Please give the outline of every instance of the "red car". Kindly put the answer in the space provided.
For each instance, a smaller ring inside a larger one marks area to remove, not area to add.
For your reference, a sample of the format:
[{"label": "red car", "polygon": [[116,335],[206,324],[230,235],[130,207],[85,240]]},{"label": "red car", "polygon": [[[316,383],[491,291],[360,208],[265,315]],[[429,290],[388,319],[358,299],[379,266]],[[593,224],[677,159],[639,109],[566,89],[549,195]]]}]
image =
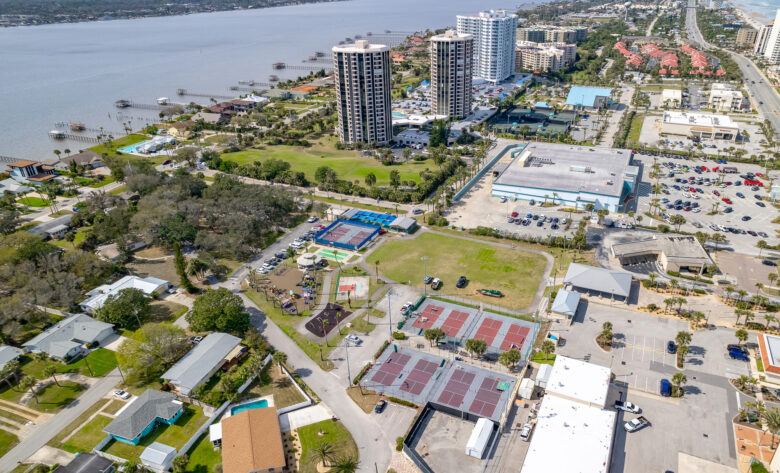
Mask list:
[{"label": "red car", "polygon": [[715,190],[713,190],[713,194],[717,196],[720,196],[721,195],[719,191]]},{"label": "red car", "polygon": [[731,205],[734,203],[728,198],[723,197],[722,200],[723,202],[729,205]]}]

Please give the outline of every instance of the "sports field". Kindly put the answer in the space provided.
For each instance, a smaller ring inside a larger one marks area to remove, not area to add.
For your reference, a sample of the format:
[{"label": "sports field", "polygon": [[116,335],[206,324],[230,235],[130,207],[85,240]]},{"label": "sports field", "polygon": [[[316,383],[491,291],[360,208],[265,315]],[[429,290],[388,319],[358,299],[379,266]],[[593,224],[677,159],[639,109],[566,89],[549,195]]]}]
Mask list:
[{"label": "sports field", "polygon": [[[395,281],[421,287],[424,273],[423,256],[427,257],[427,273],[442,280],[444,284],[439,291],[428,291],[445,295],[454,294],[489,303],[520,309],[526,308],[532,301],[544,271],[546,260],[540,255],[432,233],[423,233],[416,238],[391,241],[386,242],[367,258],[372,268],[378,260],[381,274]],[[504,293],[504,297],[499,299],[476,294],[477,289],[498,289]],[[460,275],[466,276],[470,282],[465,288],[459,289],[454,286]]]},{"label": "sports field", "polygon": [[273,158],[289,162],[293,171],[304,172],[309,180],[314,181],[314,177],[317,167],[328,166],[335,170],[339,178],[352,181],[358,180],[360,185],[364,185],[365,176],[372,172],[377,178],[376,186],[384,186],[389,185],[389,175],[392,170],[399,171],[401,180],[420,182],[420,172],[426,169],[434,170],[436,166],[432,160],[420,161],[412,161],[404,164],[389,166],[385,166],[372,157],[362,157],[357,151],[345,150],[337,150],[333,139],[324,139],[310,147],[278,146],[268,146],[263,150],[251,149],[221,155],[222,159],[236,162],[240,164],[247,164],[257,161]]}]

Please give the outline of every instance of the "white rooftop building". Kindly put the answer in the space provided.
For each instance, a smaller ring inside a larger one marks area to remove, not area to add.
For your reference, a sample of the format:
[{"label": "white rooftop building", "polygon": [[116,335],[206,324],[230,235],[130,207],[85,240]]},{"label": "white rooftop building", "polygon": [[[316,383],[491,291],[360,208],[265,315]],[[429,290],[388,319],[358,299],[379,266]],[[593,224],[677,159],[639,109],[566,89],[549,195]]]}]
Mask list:
[{"label": "white rooftop building", "polygon": [[92,313],[103,305],[110,296],[115,296],[124,289],[138,289],[148,296],[153,297],[168,289],[172,285],[167,281],[153,277],[142,278],[137,276],[128,275],[113,283],[99,286],[87,293],[88,298],[80,303],[81,308],[88,313]]},{"label": "white rooftop building", "polygon": [[573,473],[605,473],[609,471],[616,412],[611,410],[605,410],[611,373],[608,368],[558,355],[546,386],[546,394],[541,403],[537,417],[537,424],[520,473],[545,473],[551,471]]},{"label": "white rooftop building", "polygon": [[721,83],[712,83],[708,103],[710,107],[719,112],[731,112],[741,111],[747,102],[742,92],[729,84]]},{"label": "white rooftop building", "polygon": [[680,135],[695,138],[708,139],[735,140],[739,133],[739,127],[729,116],[713,114],[688,112],[666,111],[663,116],[660,130],[662,134]]}]

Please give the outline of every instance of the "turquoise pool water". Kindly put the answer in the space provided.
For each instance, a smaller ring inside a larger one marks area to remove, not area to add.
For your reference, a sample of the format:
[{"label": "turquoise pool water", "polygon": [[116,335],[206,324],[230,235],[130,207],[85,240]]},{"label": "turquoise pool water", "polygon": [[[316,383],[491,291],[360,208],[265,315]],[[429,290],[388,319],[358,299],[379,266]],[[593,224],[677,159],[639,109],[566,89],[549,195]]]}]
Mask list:
[{"label": "turquoise pool water", "polygon": [[404,119],[402,118],[407,118],[407,115],[401,112],[397,112],[396,111],[392,112],[392,117],[395,118]]},{"label": "turquoise pool water", "polygon": [[238,405],[231,408],[231,414],[234,415],[249,410],[260,408],[268,408],[268,402],[265,398],[260,400],[254,401],[247,403]]},{"label": "turquoise pool water", "polygon": [[129,154],[136,153],[137,148],[142,145],[148,142],[149,141],[143,141],[138,143],[137,143],[123,147],[118,149],[120,152]]}]

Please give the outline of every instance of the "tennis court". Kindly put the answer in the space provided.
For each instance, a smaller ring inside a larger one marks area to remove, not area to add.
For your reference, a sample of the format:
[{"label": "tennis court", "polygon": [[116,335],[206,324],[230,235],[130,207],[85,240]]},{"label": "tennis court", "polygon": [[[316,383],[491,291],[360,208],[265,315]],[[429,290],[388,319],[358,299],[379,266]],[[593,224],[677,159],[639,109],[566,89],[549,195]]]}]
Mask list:
[{"label": "tennis court", "polygon": [[357,250],[364,246],[374,238],[379,233],[380,227],[378,226],[342,220],[337,220],[321,231],[315,237],[315,242],[321,245],[335,247],[350,250]]},{"label": "tennis court", "polygon": [[391,344],[380,356],[360,383],[363,387],[388,396],[397,397],[421,405],[425,404],[438,379],[442,376],[446,368],[445,360],[441,357],[411,349],[397,347]]},{"label": "tennis court", "polygon": [[536,332],[536,324],[522,320],[499,315],[488,312],[482,312],[482,318],[475,326],[467,338],[475,339],[484,341],[488,346],[487,351],[491,353],[499,353],[513,349],[518,349],[524,357],[529,350],[533,341],[533,337]]},{"label": "tennis court", "polygon": [[391,223],[397,219],[397,216],[392,214],[375,212],[366,210],[356,209],[350,209],[342,214],[339,218],[360,222],[367,224],[376,225],[384,228],[388,227]]},{"label": "tennis court", "polygon": [[430,402],[446,407],[475,418],[484,417],[498,422],[512,397],[516,381],[514,377],[498,373],[459,362],[454,362],[435,392]]},{"label": "tennis court", "polygon": [[318,250],[317,249],[316,254],[323,258],[334,261],[339,262],[343,262],[351,257],[353,253],[346,251],[327,248],[322,248]]},{"label": "tennis court", "polygon": [[413,327],[423,330],[431,328],[438,320],[444,310],[443,306],[430,304],[426,304],[413,324]]},{"label": "tennis court", "polygon": [[430,328],[439,328],[444,332],[447,338],[445,341],[456,344],[460,344],[478,316],[478,310],[452,303],[428,298],[424,301],[413,315],[413,322],[405,326],[407,332],[418,335]]}]

